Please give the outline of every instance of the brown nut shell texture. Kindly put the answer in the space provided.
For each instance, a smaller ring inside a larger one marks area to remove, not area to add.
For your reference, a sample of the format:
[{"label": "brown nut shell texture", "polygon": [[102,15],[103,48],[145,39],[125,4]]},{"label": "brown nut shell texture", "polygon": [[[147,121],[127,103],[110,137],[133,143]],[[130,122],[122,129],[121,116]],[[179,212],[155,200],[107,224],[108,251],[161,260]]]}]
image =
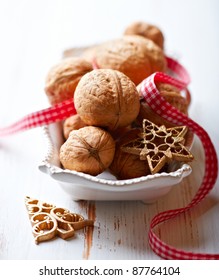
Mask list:
[{"label": "brown nut shell texture", "polygon": [[83,122],[78,114],[71,116],[66,119],[63,124],[63,130],[64,138],[67,139],[69,135],[72,130],[77,130],[81,128],[86,126],[87,125]]},{"label": "brown nut shell texture", "polygon": [[143,176],[150,174],[150,170],[147,161],[140,160],[139,155],[137,155],[125,152],[120,148],[127,143],[136,139],[141,132],[141,130],[139,129],[131,129],[125,133],[124,134],[116,143],[116,147],[114,159],[109,168],[112,174],[115,175],[118,180],[131,179]]},{"label": "brown nut shell texture", "polygon": [[172,85],[159,82],[161,83],[156,83],[157,88],[162,96],[166,99],[166,101],[170,103],[171,105],[175,107],[181,112],[187,115],[188,115],[188,108],[190,104],[190,99],[189,101],[186,97],[182,96],[180,90],[175,87]]},{"label": "brown nut shell texture", "polygon": [[54,105],[63,101],[73,98],[74,92],[77,85],[82,76],[87,73],[93,69],[91,64],[82,58],[76,57],[72,57],[70,58],[65,58],[59,63],[53,67],[51,69],[46,77],[45,92],[51,105]]},{"label": "brown nut shell texture", "polygon": [[[187,115],[188,115],[188,113],[189,101],[183,96],[181,94],[180,90],[175,87],[172,85],[164,83],[156,83],[157,88],[159,91],[161,96],[165,98],[166,101],[176,108],[181,112]],[[147,119],[158,125],[164,125],[167,127],[171,127],[175,125],[171,122],[163,118],[150,108],[150,106],[143,99],[141,102],[139,114],[137,118],[140,123],[142,123],[143,119]]]},{"label": "brown nut shell texture", "polygon": [[136,35],[126,35],[121,38],[112,40],[101,45],[96,53],[95,60],[99,68],[105,68],[112,69],[120,71],[126,75],[137,85],[143,80],[156,71],[161,72],[166,72],[166,60],[162,49],[155,44],[152,40]]},{"label": "brown nut shell texture", "polygon": [[127,27],[125,30],[124,34],[127,35],[134,35],[134,34],[142,36],[146,38],[150,39],[161,48],[163,49],[164,45],[164,36],[161,30],[156,26],[145,22],[139,21],[138,22],[134,22],[128,26]]},{"label": "brown nut shell texture", "polygon": [[65,143],[61,146],[60,151],[60,160],[64,168],[81,172],[95,176],[103,172],[111,163],[113,159],[115,151],[115,142],[109,133],[100,128],[91,126],[89,126],[76,130],[72,131],[69,136]]},{"label": "brown nut shell texture", "polygon": [[139,112],[140,106],[139,96],[135,85],[128,77],[119,71],[108,69],[96,69],[83,76],[78,85],[75,92],[74,99],[75,107],[82,121],[88,125],[91,125],[109,128],[111,130],[126,126],[132,123],[136,118]]}]

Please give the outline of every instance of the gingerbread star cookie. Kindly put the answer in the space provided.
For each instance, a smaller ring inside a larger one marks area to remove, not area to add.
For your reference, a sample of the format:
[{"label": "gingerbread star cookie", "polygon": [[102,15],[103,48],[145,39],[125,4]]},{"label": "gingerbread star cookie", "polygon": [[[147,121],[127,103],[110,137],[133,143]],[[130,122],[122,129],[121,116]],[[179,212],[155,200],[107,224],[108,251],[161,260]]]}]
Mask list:
[{"label": "gingerbread star cookie", "polygon": [[174,160],[182,162],[188,162],[193,160],[193,156],[188,149],[184,146],[185,140],[185,136],[188,130],[186,126],[183,126],[167,128],[164,125],[158,126],[145,118],[143,121],[143,130],[139,137],[123,145],[122,145],[121,149],[125,152],[131,153],[132,154],[139,155],[141,160],[147,160],[150,170],[152,174],[159,172],[164,165]]}]

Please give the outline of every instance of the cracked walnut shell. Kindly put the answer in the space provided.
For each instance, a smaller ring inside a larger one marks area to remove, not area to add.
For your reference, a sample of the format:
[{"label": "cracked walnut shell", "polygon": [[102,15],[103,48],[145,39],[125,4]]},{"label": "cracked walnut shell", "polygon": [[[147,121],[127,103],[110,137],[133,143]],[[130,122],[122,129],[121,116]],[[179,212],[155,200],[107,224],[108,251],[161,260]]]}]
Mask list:
[{"label": "cracked walnut shell", "polygon": [[95,176],[101,173],[108,168],[112,161],[114,157],[115,149],[115,142],[109,133],[100,128],[91,126],[88,126],[77,130],[72,131],[69,136],[65,143],[61,146],[60,151],[60,160],[64,168],[81,172]]},{"label": "cracked walnut shell", "polygon": [[93,69],[91,63],[82,58],[76,57],[72,57],[70,58],[65,58],[59,63],[53,67],[51,69],[46,77],[45,92],[51,105],[54,105],[63,101],[73,98],[74,92],[77,85],[83,75],[87,73]]},{"label": "cracked walnut shell", "polygon": [[118,71],[110,69],[96,69],[83,76],[78,85],[75,92],[74,99],[75,107],[80,117],[85,124],[90,125],[105,127],[110,130],[114,130],[120,127],[128,126],[130,124],[135,120],[139,112],[140,104],[139,97],[135,84],[125,75]]}]

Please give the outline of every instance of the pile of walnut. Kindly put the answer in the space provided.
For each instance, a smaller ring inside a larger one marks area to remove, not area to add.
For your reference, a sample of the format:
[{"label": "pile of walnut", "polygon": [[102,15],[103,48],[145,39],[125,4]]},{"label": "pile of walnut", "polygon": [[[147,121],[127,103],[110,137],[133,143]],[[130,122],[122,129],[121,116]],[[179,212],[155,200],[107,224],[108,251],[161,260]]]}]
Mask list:
[{"label": "pile of walnut", "polygon": [[[163,50],[164,38],[162,33],[157,27],[141,22],[128,26],[121,38],[109,41],[87,49],[76,56],[71,51],[65,53],[65,58],[57,65],[52,68],[47,76],[45,89],[49,102],[53,105],[73,97],[77,114],[65,120],[63,124],[63,133],[66,141],[60,148],[60,161],[64,168],[97,176],[108,168],[118,179],[129,179],[147,175],[150,171],[147,161],[141,160],[139,156],[122,151],[120,147],[127,142],[137,138],[142,126],[142,119],[148,119],[159,125],[174,126],[166,122],[153,112],[140,97],[137,88],[141,81],[156,71],[163,72],[167,71],[165,56]],[[179,90],[170,85],[158,84],[161,93],[167,100],[187,115],[188,103]]]}]

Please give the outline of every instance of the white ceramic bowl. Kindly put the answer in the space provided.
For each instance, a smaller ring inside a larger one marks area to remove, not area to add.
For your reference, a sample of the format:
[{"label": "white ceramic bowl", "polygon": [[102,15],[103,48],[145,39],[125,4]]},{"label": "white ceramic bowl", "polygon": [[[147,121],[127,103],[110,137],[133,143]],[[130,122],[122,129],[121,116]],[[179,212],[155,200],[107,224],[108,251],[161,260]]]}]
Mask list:
[{"label": "white ceramic bowl", "polygon": [[97,176],[93,176],[79,172],[62,169],[59,159],[59,150],[64,140],[62,134],[62,123],[56,123],[45,127],[43,129],[46,139],[48,147],[48,151],[46,156],[39,166],[41,171],[46,173],[54,179],[58,181],[61,187],[71,196],[73,200],[140,200],[146,203],[154,201],[168,193],[174,185],[176,185],[182,181],[182,179],[190,174],[192,170],[189,164],[172,165],[168,172],[159,173],[154,175],[150,175],[128,180],[118,180],[107,171]]}]

